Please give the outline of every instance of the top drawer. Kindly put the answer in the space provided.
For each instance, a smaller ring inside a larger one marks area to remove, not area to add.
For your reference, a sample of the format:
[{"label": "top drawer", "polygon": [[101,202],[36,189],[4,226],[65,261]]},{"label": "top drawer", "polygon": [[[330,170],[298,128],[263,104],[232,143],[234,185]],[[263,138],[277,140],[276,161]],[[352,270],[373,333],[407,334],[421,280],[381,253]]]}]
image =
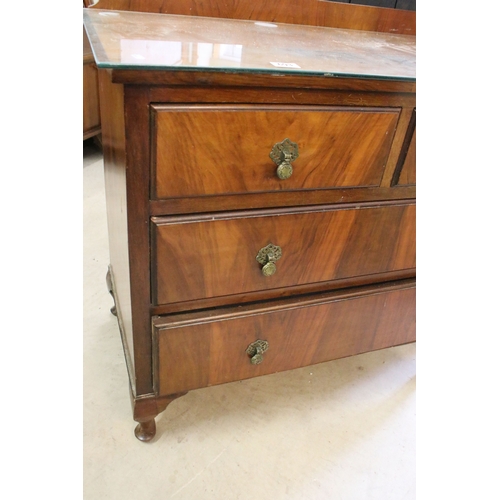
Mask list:
[{"label": "top drawer", "polygon": [[[153,174],[152,197],[156,199],[196,196],[335,188],[379,186],[392,142],[399,115],[399,108],[379,108],[288,106],[181,106],[152,105],[153,121]],[[287,139],[297,145],[279,145]],[[276,152],[274,160],[269,156],[274,146]]]}]

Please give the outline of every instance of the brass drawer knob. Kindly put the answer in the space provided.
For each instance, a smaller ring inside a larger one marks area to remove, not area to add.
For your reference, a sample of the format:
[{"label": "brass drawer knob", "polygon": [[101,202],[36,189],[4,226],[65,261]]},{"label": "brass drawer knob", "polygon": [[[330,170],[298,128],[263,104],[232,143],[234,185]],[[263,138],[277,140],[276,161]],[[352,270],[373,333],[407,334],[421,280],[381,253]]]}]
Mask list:
[{"label": "brass drawer knob", "polygon": [[253,342],[248,346],[246,350],[246,354],[250,357],[250,362],[255,365],[262,363],[263,359],[263,353],[267,351],[269,347],[269,343],[267,341],[258,339],[260,340]]},{"label": "brass drawer knob", "polygon": [[298,149],[298,145],[289,139],[287,138],[281,142],[274,145],[269,155],[270,157],[278,166],[276,171],[277,175],[280,179],[287,179],[293,174],[293,168],[291,164],[299,155]]},{"label": "brass drawer knob", "polygon": [[263,275],[267,277],[273,275],[276,271],[276,266],[275,262],[281,258],[282,254],[281,247],[276,245],[270,244],[260,249],[255,259],[263,266],[261,270]]}]

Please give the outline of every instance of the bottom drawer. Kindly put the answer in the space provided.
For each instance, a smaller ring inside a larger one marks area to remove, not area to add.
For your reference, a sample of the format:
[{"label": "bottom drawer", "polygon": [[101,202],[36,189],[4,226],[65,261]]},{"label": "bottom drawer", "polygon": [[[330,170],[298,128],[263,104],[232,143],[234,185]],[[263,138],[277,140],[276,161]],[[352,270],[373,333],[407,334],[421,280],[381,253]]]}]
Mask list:
[{"label": "bottom drawer", "polygon": [[303,298],[288,299],[270,303],[153,318],[153,328],[155,352],[155,391],[161,396],[286,370],[414,341],[416,337],[415,320],[415,280],[390,284],[366,286]]}]

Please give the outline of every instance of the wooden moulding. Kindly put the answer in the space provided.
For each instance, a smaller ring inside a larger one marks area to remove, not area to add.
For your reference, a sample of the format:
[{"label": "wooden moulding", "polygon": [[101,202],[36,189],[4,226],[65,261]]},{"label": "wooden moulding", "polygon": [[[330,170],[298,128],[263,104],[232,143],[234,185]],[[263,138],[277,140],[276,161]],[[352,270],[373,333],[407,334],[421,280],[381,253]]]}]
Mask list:
[{"label": "wooden moulding", "polygon": [[189,71],[183,70],[157,71],[116,69],[112,71],[112,81],[117,83],[184,86],[200,86],[209,87],[213,86],[244,87],[250,86],[263,87],[342,90],[411,93],[416,93],[416,83],[411,81],[364,79],[350,79],[333,76],[309,76],[280,73],[251,73],[244,74],[233,72],[229,70],[219,71]]},{"label": "wooden moulding", "polygon": [[[260,88],[231,86],[211,87],[190,86],[185,88],[176,86],[154,86],[150,88],[152,102],[159,103],[192,103],[198,105],[205,103],[269,104],[324,105],[402,107],[415,108],[416,93],[408,92],[395,92],[383,91],[374,83],[373,88],[369,90],[355,90],[357,85],[349,86],[344,79],[345,89],[314,89],[271,87],[264,86]],[[398,87],[402,82],[385,82],[385,84],[393,84]],[[362,84],[369,84],[366,79]]]},{"label": "wooden moulding", "polygon": [[229,195],[206,197],[190,197],[175,199],[151,201],[150,206],[150,214],[153,215],[194,213],[199,212],[214,212],[229,210],[282,207],[301,205],[314,205],[391,200],[395,201],[415,198],[416,190],[415,186],[404,186],[397,189],[389,188],[358,188],[323,190],[303,190],[295,192],[288,192]]},{"label": "wooden moulding", "polygon": [[276,301],[296,295],[302,295],[319,293],[347,288],[362,286],[377,283],[382,283],[402,279],[410,279],[416,277],[416,269],[415,267],[402,270],[382,273],[375,275],[367,275],[303,285],[279,289],[275,289],[271,292],[266,290],[253,292],[248,294],[241,294],[205,299],[152,306],[151,310],[151,314],[156,315],[163,315],[175,313],[189,312],[194,310],[207,309],[218,307],[231,306],[242,304],[251,304],[260,302],[264,300]]}]

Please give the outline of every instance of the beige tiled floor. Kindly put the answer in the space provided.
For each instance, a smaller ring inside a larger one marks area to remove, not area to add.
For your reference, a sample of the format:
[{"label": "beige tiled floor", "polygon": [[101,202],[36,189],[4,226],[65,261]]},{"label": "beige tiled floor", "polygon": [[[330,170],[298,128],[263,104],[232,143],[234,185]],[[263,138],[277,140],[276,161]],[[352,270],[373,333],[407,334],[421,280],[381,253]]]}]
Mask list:
[{"label": "beige tiled floor", "polygon": [[408,345],[251,380],[191,392],[174,402],[157,419],[157,436],[153,442],[144,444],[134,438],[125,364],[116,319],[108,312],[113,303],[104,282],[108,263],[107,232],[101,155],[90,148],[84,152],[84,500],[147,500],[151,499],[208,500],[299,500],[403,500],[415,498],[415,344]]}]

